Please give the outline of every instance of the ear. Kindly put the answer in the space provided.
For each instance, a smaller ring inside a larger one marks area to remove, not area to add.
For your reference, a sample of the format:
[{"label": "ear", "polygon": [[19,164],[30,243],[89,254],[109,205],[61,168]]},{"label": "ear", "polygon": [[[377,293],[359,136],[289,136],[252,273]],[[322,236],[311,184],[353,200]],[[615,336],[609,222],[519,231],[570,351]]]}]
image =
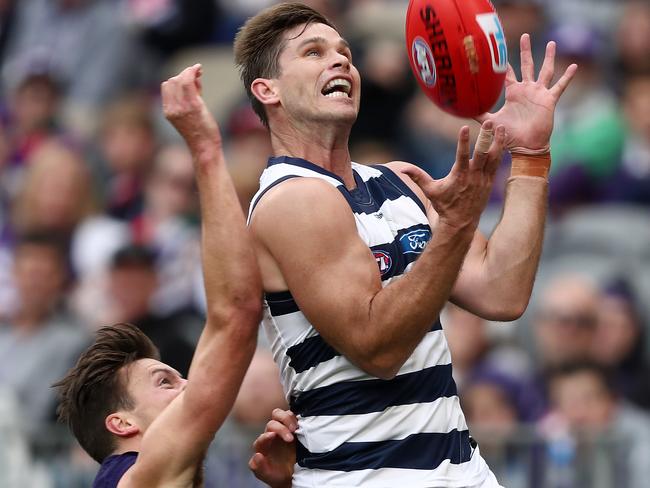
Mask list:
[{"label": "ear", "polygon": [[251,90],[254,96],[264,105],[273,105],[280,102],[279,94],[273,80],[272,79],[258,78],[251,83]]},{"label": "ear", "polygon": [[108,431],[119,437],[131,437],[139,433],[140,431],[139,427],[134,423],[132,419],[128,417],[123,413],[114,413],[107,416],[105,420],[105,426]]}]

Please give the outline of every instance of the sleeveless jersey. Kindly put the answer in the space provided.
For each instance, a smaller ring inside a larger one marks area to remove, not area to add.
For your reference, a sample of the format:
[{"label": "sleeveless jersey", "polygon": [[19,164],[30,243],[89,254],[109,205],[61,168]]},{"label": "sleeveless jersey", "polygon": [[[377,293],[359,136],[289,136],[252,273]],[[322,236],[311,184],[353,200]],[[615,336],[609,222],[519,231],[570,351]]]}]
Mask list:
[{"label": "sleeveless jersey", "polygon": [[128,452],[123,454],[108,456],[102,463],[93,483],[92,488],[116,488],[120,480],[127,470],[135,464],[138,453],[136,452]]},{"label": "sleeveless jersey", "polygon": [[[294,488],[319,487],[342,487],[387,488],[401,486],[412,488],[439,487],[465,487],[481,484],[491,473],[471,440],[452,376],[450,353],[440,322],[436,321],[393,380],[381,380],[367,374],[326,343],[299,309],[290,292],[266,293],[263,322],[291,409],[298,415],[297,460],[293,482]],[[431,237],[431,231],[423,204],[407,185],[387,167],[351,164],[357,188],[349,191],[338,176],[310,162],[298,158],[278,157],[269,159],[269,165],[261,177],[259,190],[251,202],[249,221],[257,204],[268,190],[288,179],[298,177],[319,178],[336,187],[347,201],[354,215],[359,236],[368,245],[376,260],[384,287],[407,272],[423,251]]]}]

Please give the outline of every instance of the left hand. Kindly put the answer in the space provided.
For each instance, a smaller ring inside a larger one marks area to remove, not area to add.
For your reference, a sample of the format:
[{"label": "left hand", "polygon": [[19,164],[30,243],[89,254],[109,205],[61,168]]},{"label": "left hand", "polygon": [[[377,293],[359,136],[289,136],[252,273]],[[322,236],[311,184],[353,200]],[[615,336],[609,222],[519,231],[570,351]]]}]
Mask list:
[{"label": "left hand", "polygon": [[266,483],[273,488],[290,488],[296,457],[295,443],[293,434],[297,428],[297,419],[292,412],[279,409],[275,409],[272,414],[272,420],[268,422],[264,433],[257,438],[253,445],[255,452],[249,462],[249,467],[257,478]]},{"label": "left hand", "polygon": [[505,105],[495,114],[487,113],[476,118],[477,122],[493,121],[495,125],[504,125],[506,129],[506,148],[513,152],[543,153],[550,149],[550,139],[553,129],[554,113],[557,102],[569,84],[577,69],[577,64],[570,65],[560,79],[551,87],[551,83],[555,72],[555,58],[556,44],[552,41],[547,44],[545,58],[538,79],[535,81],[535,69],[532,54],[530,36],[524,33],[521,38],[521,62],[522,82],[518,81],[513,68],[509,64],[505,82]]}]

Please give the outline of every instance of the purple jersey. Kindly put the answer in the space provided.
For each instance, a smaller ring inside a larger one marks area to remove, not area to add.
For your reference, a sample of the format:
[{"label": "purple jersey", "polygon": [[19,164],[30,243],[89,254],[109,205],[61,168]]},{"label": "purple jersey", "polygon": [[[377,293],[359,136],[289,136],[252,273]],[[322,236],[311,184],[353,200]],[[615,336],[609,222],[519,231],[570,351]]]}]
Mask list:
[{"label": "purple jersey", "polygon": [[102,463],[98,473],[93,483],[92,488],[116,488],[120,480],[124,474],[136,461],[138,454],[137,452],[128,452],[120,455],[112,455],[106,458]]}]

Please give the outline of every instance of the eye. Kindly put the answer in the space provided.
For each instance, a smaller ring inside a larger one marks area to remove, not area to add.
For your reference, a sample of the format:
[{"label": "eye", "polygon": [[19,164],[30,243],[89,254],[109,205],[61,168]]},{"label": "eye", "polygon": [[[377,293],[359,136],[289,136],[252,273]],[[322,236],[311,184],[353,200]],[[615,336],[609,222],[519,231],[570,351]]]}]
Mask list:
[{"label": "eye", "polygon": [[306,56],[320,56],[320,52],[318,50],[314,49],[311,49],[306,52]]},{"label": "eye", "polygon": [[171,385],[171,383],[169,379],[165,377],[164,377],[160,380],[159,385]]}]

